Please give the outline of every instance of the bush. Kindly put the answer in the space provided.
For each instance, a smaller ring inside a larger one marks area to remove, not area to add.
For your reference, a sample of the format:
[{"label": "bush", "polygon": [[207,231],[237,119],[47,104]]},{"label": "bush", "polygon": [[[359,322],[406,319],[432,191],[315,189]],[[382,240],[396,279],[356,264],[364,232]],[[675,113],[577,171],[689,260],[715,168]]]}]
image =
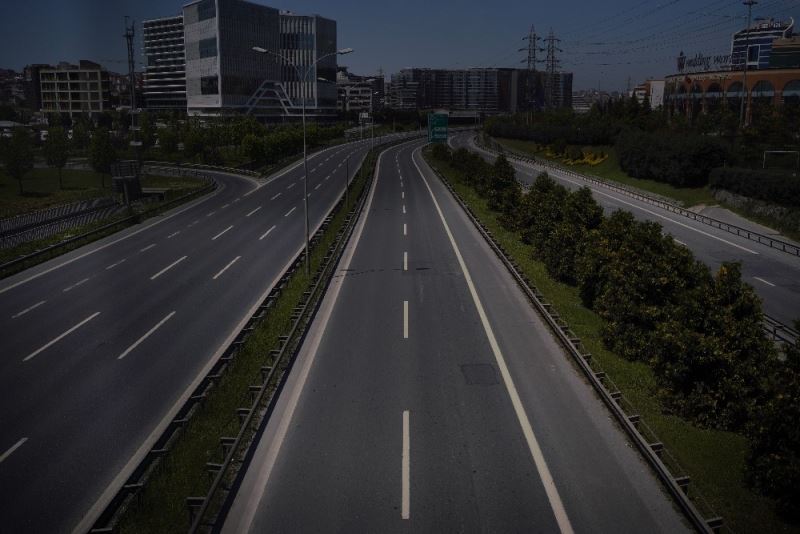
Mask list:
[{"label": "bush", "polygon": [[800,174],[784,171],[753,169],[730,167],[720,167],[712,170],[710,177],[710,186],[715,189],[724,189],[733,193],[789,207],[800,207]]}]

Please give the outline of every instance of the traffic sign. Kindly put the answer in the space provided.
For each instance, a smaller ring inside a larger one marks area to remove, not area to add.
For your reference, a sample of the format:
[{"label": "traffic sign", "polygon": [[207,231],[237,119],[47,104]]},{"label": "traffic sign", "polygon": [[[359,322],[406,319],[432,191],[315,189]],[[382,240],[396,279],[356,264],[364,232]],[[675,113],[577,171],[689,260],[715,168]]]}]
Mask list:
[{"label": "traffic sign", "polygon": [[438,142],[446,143],[448,136],[448,115],[443,113],[430,113],[428,116],[429,138],[429,142],[433,143]]}]

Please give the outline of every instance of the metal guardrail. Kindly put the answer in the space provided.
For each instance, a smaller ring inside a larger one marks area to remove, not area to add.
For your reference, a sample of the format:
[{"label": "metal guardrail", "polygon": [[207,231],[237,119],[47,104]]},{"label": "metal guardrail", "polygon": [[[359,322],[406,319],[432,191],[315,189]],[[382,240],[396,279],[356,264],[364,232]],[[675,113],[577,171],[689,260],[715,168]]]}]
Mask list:
[{"label": "metal guardrail", "polygon": [[216,189],[218,185],[216,181],[212,179],[208,185],[202,188],[139,213],[121,219],[76,236],[71,237],[62,241],[31,253],[14,259],[0,265],[0,273],[10,268],[41,256],[52,252],[84,239],[88,238],[116,227],[138,221],[144,216],[149,216],[155,213],[168,209],[174,205],[184,202],[193,197],[201,195]]},{"label": "metal guardrail", "polygon": [[[224,486],[226,472],[237,462],[236,455],[243,443],[243,439],[253,431],[251,427],[257,415],[259,427],[266,424],[296,355],[328,284],[363,205],[373,177],[370,175],[359,199],[347,219],[345,225],[323,260],[323,267],[315,273],[313,289],[304,293],[303,303],[294,310],[292,327],[288,335],[280,336],[281,348],[270,351],[271,364],[262,367],[262,383],[251,387],[253,400],[250,406],[236,411],[240,418],[240,429],[236,437],[219,437],[224,459],[222,463],[209,462],[207,466],[214,479],[205,497],[186,497],[186,503],[190,513],[191,533],[203,528],[213,528],[216,524],[216,517],[209,521],[202,521],[212,504],[221,504],[214,498],[222,489],[229,494],[221,501],[223,511],[227,509],[228,499],[241,481],[239,471],[233,486]],[[90,533],[97,534],[115,531],[117,522],[138,493],[143,488],[162,459],[174,444],[215,383],[221,380],[228,366],[244,345],[250,334],[273,306],[295,272],[303,267],[304,255],[302,250],[294,259],[264,300],[181,408],[174,419],[95,521]],[[342,203],[341,198],[312,236],[312,244],[318,243],[333,216]],[[249,442],[244,457],[239,463],[243,464],[254,454]],[[278,378],[277,374],[282,359],[288,356],[286,367]],[[268,399],[264,399],[276,377],[278,381]],[[387,139],[384,144],[406,141],[403,139]],[[256,429],[253,438],[261,431]]]},{"label": "metal guardrail", "polygon": [[788,344],[797,344],[798,340],[800,340],[800,333],[796,329],[784,324],[777,320],[765,314],[764,313],[763,329],[768,336],[775,341]]},{"label": "metal guardrail", "polygon": [[612,183],[599,177],[578,173],[549,161],[535,159],[511,149],[507,148],[492,140],[493,147],[485,144],[479,140],[479,146],[485,150],[509,155],[514,159],[530,164],[561,172],[575,178],[616,191],[634,199],[647,203],[707,225],[767,246],[791,255],[800,257],[800,246],[756,232],[706,216],[696,213],[674,204],[617,184]]},{"label": "metal guardrail", "polygon": [[472,223],[489,245],[580,369],[652,468],[678,506],[697,531],[705,533],[719,533],[724,527],[722,517],[714,516],[707,517],[698,510],[696,502],[708,510],[712,508],[695,490],[690,496],[690,478],[677,461],[668,451],[611,379],[602,370],[583,345],[580,339],[546,300],[543,295],[527,277],[520,272],[520,268],[505,249],[495,241],[490,231],[477,217],[461,198],[449,182],[432,164],[431,167],[467,215]]}]

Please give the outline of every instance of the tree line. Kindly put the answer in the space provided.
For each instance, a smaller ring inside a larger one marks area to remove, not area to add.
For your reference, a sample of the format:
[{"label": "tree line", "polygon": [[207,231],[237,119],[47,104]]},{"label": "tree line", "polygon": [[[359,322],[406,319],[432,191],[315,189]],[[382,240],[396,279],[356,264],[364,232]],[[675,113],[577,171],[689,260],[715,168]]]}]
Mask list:
[{"label": "tree line", "polygon": [[800,517],[800,432],[796,424],[800,417],[800,350],[794,345],[779,350],[763,331],[761,302],[750,285],[743,282],[739,263],[725,263],[714,273],[663,231],[659,223],[636,220],[630,212],[618,210],[606,217],[587,187],[571,191],[543,172],[525,192],[517,181],[513,168],[501,154],[492,165],[465,148],[452,152],[444,145],[436,145],[431,156],[456,170],[462,180],[484,197],[502,225],[531,247],[533,256],[543,262],[552,278],[578,288],[582,302],[602,318],[601,334],[604,345],[622,357],[647,364],[654,372],[664,408],[702,427],[739,432],[750,438],[747,478],[756,489],[777,499],[782,512],[795,520]]}]

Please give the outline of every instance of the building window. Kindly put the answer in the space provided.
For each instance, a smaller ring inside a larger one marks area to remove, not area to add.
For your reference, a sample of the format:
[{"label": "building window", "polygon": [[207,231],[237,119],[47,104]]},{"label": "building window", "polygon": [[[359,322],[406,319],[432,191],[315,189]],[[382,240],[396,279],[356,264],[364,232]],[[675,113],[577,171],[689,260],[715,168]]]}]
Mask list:
[{"label": "building window", "polygon": [[216,17],[216,11],[215,0],[203,0],[197,4],[198,21],[201,21]]},{"label": "building window", "polygon": [[216,37],[211,38],[203,39],[199,41],[199,58],[215,57],[217,54],[217,42]]},{"label": "building window", "polygon": [[748,47],[747,60],[748,64],[757,64],[759,60],[760,49],[760,45],[752,45]]},{"label": "building window", "polygon": [[218,78],[215,74],[214,76],[209,76],[201,77],[201,94],[206,95],[214,95],[218,94]]}]

